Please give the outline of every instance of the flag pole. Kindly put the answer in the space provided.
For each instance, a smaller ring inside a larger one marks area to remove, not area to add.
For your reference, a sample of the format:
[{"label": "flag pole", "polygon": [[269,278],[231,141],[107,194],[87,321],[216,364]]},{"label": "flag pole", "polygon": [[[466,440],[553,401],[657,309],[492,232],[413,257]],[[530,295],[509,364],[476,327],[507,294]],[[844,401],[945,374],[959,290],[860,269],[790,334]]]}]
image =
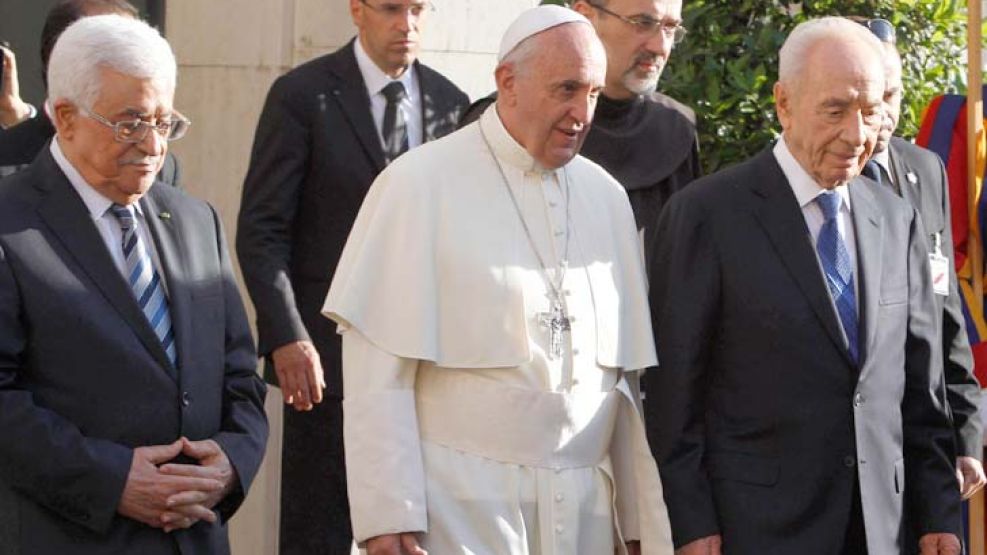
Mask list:
[{"label": "flag pole", "polygon": [[[983,83],[981,46],[982,0],[967,0],[967,44],[968,56],[967,79],[968,86],[967,97],[967,184],[969,225],[968,253],[973,271],[972,287],[975,299],[984,299],[983,268],[983,254],[980,240],[978,210],[980,191],[982,180],[981,170],[985,156],[984,149],[984,126],[982,88]],[[982,490],[970,500],[969,507],[970,542],[969,549],[971,555],[985,555],[985,511],[984,492]]]}]

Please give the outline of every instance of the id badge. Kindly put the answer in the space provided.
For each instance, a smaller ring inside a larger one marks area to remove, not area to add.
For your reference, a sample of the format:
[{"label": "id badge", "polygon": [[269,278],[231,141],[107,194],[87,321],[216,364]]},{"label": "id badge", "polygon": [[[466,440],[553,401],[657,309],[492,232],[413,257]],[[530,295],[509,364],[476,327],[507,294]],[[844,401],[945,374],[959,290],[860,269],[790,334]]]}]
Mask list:
[{"label": "id badge", "polygon": [[949,296],[949,259],[943,255],[941,247],[942,237],[940,233],[936,232],[932,236],[934,252],[929,254],[929,258],[932,284],[934,293],[943,296]]},{"label": "id badge", "polygon": [[933,288],[934,292],[939,295],[948,296],[949,292],[949,275],[948,271],[949,265],[949,259],[939,253],[930,253],[929,258]]}]

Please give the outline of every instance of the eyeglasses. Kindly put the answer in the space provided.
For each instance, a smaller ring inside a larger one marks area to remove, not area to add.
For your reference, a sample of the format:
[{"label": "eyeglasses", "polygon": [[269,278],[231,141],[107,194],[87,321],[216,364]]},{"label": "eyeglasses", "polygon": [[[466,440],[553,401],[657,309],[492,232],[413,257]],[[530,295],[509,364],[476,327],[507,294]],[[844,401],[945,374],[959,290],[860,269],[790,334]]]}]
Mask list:
[{"label": "eyeglasses", "polygon": [[366,0],[360,2],[373,11],[381,14],[387,18],[393,18],[404,17],[409,14],[415,18],[419,18],[428,13],[434,12],[436,8],[429,2],[413,2],[408,4],[404,4],[392,2],[386,2],[376,5],[372,4]]},{"label": "eyeglasses", "polygon": [[678,44],[684,39],[687,33],[687,29],[679,23],[672,23],[664,21],[645,15],[638,15],[629,17],[614,12],[602,6],[591,2],[586,2],[592,7],[602,12],[617,18],[630,25],[640,34],[655,34],[660,31],[664,38],[671,40],[673,44]]},{"label": "eyeglasses", "polygon": [[140,119],[112,122],[100,115],[85,108],[80,110],[88,117],[114,130],[114,140],[123,143],[140,143],[146,138],[149,130],[153,129],[162,138],[168,141],[174,141],[182,138],[187,132],[191,124],[190,120],[174,111],[168,119],[163,119],[153,124]]},{"label": "eyeglasses", "polygon": [[896,39],[895,28],[891,22],[885,19],[875,18],[877,19],[862,20],[858,22],[873,33],[881,42],[889,44],[896,44]]}]

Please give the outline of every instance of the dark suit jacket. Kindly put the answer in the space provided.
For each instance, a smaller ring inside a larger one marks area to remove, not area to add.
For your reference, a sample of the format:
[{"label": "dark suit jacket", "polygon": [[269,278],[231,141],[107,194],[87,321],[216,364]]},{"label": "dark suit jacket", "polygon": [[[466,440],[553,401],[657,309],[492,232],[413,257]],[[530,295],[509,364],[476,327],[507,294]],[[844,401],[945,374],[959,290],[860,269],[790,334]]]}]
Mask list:
[{"label": "dark suit jacket", "polygon": [[658,232],[659,250],[652,267],[652,307],[661,367],[647,373],[646,425],[661,474],[676,546],[721,532],[726,554],[839,554],[850,514],[853,489],[859,484],[870,554],[901,553],[904,496],[908,496],[924,531],[961,532],[959,494],[953,470],[953,435],[938,393],[942,381],[941,356],[923,229],[912,208],[888,190],[862,178],[849,185],[856,237],[861,337],[859,366],[851,361],[801,210],[770,148],[749,161],[700,180],[673,196],[661,217]]},{"label": "dark suit jacket", "polygon": [[[0,178],[14,173],[30,165],[55,134],[55,128],[45,113],[40,108],[38,115],[6,130],[0,136]],[[180,169],[177,160],[173,154],[169,152],[157,177],[158,180],[172,186],[181,187]]]},{"label": "dark suit jacket", "polygon": [[228,553],[226,525],[201,522],[187,530],[168,534],[116,514],[135,447],[170,443],[182,436],[195,440],[212,438],[223,448],[239,475],[239,486],[218,507],[224,522],[239,505],[262,460],[268,429],[263,407],[264,385],[255,372],[256,355],[217,215],[208,205],[158,183],[141,200],[161,262],[177,344],[178,364],[173,368],[80,198],[46,148],[31,167],[0,182],[0,531],[0,553],[26,555],[133,553],[157,555]]},{"label": "dark suit jacket", "polygon": [[[271,88],[258,124],[238,221],[237,250],[246,285],[256,308],[260,353],[264,355],[289,342],[311,338],[318,350],[326,373],[327,395],[341,398],[340,342],[332,322],[319,315],[341,251],[367,190],[386,162],[370,109],[370,100],[350,42],[343,49],[301,65],[277,79]],[[422,64],[416,63],[423,107],[425,141],[452,132],[469,99],[447,79]]]},{"label": "dark suit jacket", "polygon": [[891,164],[894,180],[902,196],[914,206],[921,216],[932,252],[936,234],[940,237],[942,252],[950,260],[950,293],[948,297],[935,295],[936,305],[942,312],[942,325],[944,360],[944,371],[947,399],[954,422],[958,454],[982,459],[983,449],[983,425],[978,413],[982,390],[973,373],[973,361],[965,326],[953,263],[954,258],[949,205],[948,183],[942,162],[934,153],[900,138],[893,137],[889,146]]}]

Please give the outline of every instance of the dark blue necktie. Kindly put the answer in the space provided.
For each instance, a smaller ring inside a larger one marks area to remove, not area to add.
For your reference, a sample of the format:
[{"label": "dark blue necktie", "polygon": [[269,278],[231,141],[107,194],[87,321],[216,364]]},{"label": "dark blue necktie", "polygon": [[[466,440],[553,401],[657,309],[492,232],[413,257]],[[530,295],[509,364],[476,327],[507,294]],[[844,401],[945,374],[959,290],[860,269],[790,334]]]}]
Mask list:
[{"label": "dark blue necktie", "polygon": [[854,362],[858,362],[858,326],[852,262],[837,225],[842,197],[834,191],[827,191],[818,195],[815,200],[821,209],[825,218],[818,237],[816,247],[831,295],[847,338],[850,357]]},{"label": "dark blue necktie", "polygon": [[133,207],[113,204],[110,209],[119,222],[122,232],[122,249],[126,261],[128,282],[142,311],[153,329],[173,366],[178,360],[168,302],[160,276],[153,264],[146,247],[137,230],[138,221],[135,216]]},{"label": "dark blue necktie", "polygon": [[883,185],[882,171],[879,165],[875,160],[871,159],[866,162],[861,172],[865,176],[873,180],[879,185]]},{"label": "dark blue necktie", "polygon": [[408,131],[403,112],[399,108],[400,103],[405,99],[407,93],[402,83],[398,81],[393,81],[384,87],[381,91],[386,101],[385,111],[382,123],[382,135],[384,142],[384,151],[388,161],[392,161],[409,148]]}]

